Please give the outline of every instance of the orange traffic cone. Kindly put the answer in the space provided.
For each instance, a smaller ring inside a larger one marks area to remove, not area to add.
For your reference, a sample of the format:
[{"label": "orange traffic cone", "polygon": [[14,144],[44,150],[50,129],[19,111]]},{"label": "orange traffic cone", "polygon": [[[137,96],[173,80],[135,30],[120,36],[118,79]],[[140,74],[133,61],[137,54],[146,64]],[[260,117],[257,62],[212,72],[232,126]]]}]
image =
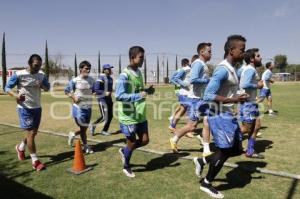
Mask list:
[{"label": "orange traffic cone", "polygon": [[92,167],[86,167],[83,153],[81,148],[81,144],[79,139],[78,141],[77,139],[75,147],[75,151],[74,158],[73,167],[66,170],[72,173],[77,175],[81,174],[90,170],[92,170]]}]

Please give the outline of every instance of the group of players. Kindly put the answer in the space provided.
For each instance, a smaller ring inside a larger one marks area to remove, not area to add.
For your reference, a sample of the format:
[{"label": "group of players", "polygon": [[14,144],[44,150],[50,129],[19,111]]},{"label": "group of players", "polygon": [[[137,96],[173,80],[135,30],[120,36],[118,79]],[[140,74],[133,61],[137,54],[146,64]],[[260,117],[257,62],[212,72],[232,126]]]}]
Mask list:
[{"label": "group of players", "polygon": [[[177,143],[181,137],[195,130],[199,122],[203,120],[203,130],[202,134],[204,150],[203,158],[194,158],[197,176],[201,177],[204,166],[209,163],[208,174],[200,181],[200,189],[213,197],[223,198],[223,194],[213,187],[212,183],[228,158],[242,153],[242,132],[248,134],[248,145],[245,153],[247,157],[258,158],[264,158],[261,154],[256,153],[254,149],[256,135],[260,125],[258,107],[256,100],[256,89],[262,89],[260,101],[265,97],[271,99],[269,83],[273,81],[271,77],[271,71],[273,64],[267,64],[269,71],[263,75],[264,83],[258,80],[258,76],[255,68],[261,65],[261,57],[258,49],[250,49],[245,52],[246,39],[240,35],[232,35],[227,38],[224,48],[225,53],[223,61],[217,66],[211,76],[206,63],[210,60],[212,52],[212,43],[200,43],[197,48],[198,55],[194,59],[190,67],[187,60],[183,61],[184,67],[175,74],[171,81],[179,88],[178,95],[181,106],[180,110],[175,114],[170,126],[175,136],[169,139],[173,152],[178,152]],[[135,177],[130,165],[130,160],[134,150],[149,143],[148,124],[146,114],[146,97],[154,93],[154,87],[145,88],[142,74],[139,68],[143,65],[145,50],[139,46],[134,46],[129,49],[129,64],[118,77],[115,94],[118,105],[118,116],[121,132],[126,136],[126,146],[119,150],[123,165],[123,173],[129,177]],[[41,89],[45,91],[50,90],[50,85],[44,73],[40,71],[42,60],[39,55],[35,54],[29,58],[27,69],[15,73],[10,79],[5,88],[6,92],[17,100],[20,127],[26,131],[26,135],[20,144],[15,145],[19,160],[25,160],[25,149],[28,145],[33,167],[38,171],[44,169],[45,165],[41,163],[36,154],[35,137],[39,127],[42,112],[40,103]],[[80,74],[71,80],[65,89],[65,94],[73,100],[72,114],[79,131],[69,133],[68,142],[71,146],[76,135],[80,135],[85,153],[94,153],[87,143],[86,132],[89,126],[93,135],[96,125],[101,119],[90,124],[93,95],[97,96],[101,110],[106,109],[106,124],[101,134],[106,134],[112,117],[112,101],[111,97],[112,87],[111,71],[112,66],[108,65],[104,66],[104,74],[96,81],[90,76],[91,64],[87,61],[82,61],[79,66]],[[188,123],[183,127],[176,130],[176,123],[186,111],[188,116]],[[241,64],[244,59],[246,64],[239,78],[236,71],[236,67]],[[211,133],[217,150],[212,153],[209,147]],[[241,130],[236,116],[239,115],[242,122]],[[236,112],[235,104],[239,104],[239,108]],[[12,90],[16,85],[18,92]]]}]

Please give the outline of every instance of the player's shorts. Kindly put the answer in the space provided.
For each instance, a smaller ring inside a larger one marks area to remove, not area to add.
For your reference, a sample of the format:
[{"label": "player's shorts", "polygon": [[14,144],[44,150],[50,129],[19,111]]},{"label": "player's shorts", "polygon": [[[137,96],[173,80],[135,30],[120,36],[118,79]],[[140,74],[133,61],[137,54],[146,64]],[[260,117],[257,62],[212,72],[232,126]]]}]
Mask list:
[{"label": "player's shorts", "polygon": [[135,137],[136,134],[144,133],[148,133],[148,124],[147,119],[146,121],[139,123],[135,124],[127,125],[120,123],[120,127],[121,131],[125,136],[129,138],[131,137]]},{"label": "player's shorts", "polygon": [[271,92],[271,90],[270,89],[262,88],[260,91],[260,98],[267,98],[272,97]]},{"label": "player's shorts", "polygon": [[189,101],[187,96],[183,95],[178,95],[178,100],[180,104],[181,105],[186,108],[187,108]]},{"label": "player's shorts", "polygon": [[90,122],[91,116],[92,111],[91,108],[81,108],[77,106],[73,105],[72,108],[72,115],[75,120],[76,124],[79,126],[88,126]]},{"label": "player's shorts", "polygon": [[251,123],[255,122],[255,121],[259,116],[260,115],[259,112],[258,104],[256,103],[250,102],[246,102],[242,104],[241,103],[239,112],[240,116],[240,121],[243,122],[247,123]]},{"label": "player's shorts", "polygon": [[38,129],[40,124],[41,118],[42,109],[40,108],[35,108],[31,109],[25,108],[18,108],[19,121],[20,123],[20,128],[27,130],[31,130]]},{"label": "player's shorts", "polygon": [[232,113],[228,112],[224,112],[222,113],[217,113],[208,116],[208,121],[214,140],[216,147],[221,148],[230,148],[234,146],[239,145],[238,143],[242,140],[242,136],[240,128],[238,122],[237,118],[234,117]]},{"label": "player's shorts", "polygon": [[189,119],[189,120],[194,121],[200,121],[203,117],[207,115],[209,110],[209,106],[204,100],[197,98],[188,98],[187,96],[187,104],[188,104],[187,108],[187,112]]}]

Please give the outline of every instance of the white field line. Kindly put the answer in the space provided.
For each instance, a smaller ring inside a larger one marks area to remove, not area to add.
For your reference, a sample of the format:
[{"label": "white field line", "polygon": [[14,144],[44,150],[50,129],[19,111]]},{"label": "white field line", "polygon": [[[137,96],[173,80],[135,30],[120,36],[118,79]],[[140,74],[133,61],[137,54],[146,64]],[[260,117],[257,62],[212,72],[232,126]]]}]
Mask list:
[{"label": "white field line", "polygon": [[[254,171],[265,174],[268,174],[281,177],[290,178],[298,180],[300,180],[300,175],[296,174],[292,174],[287,172],[281,171],[275,171],[261,168],[257,168],[242,166],[244,167],[239,167],[247,171]],[[137,150],[152,154],[161,155],[168,154],[168,152],[164,152],[155,150],[142,148],[138,148]],[[68,135],[64,133],[59,132],[55,132],[46,130],[39,130],[39,132],[48,134],[53,135],[64,137],[68,137]],[[238,168],[239,166],[237,164],[225,162],[224,166],[232,168]],[[104,142],[96,139],[90,138],[86,139],[91,142],[100,143],[106,143]],[[17,125],[12,124],[0,123],[0,125],[2,125],[19,128],[19,126]],[[179,157],[180,159],[189,160],[193,160],[193,157],[191,156],[185,156],[183,157]],[[112,146],[118,147],[122,147],[126,145],[122,144],[112,144]]]}]

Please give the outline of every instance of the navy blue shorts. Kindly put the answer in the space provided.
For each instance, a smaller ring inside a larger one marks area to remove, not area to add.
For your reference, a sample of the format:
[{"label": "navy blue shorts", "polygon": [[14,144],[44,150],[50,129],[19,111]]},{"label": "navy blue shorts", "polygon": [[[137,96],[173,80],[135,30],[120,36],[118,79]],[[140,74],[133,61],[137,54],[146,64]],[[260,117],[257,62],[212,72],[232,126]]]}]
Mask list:
[{"label": "navy blue shorts", "polygon": [[42,109],[40,108],[35,108],[31,109],[25,108],[18,108],[18,112],[20,125],[20,128],[27,130],[33,130],[38,129],[40,124],[41,118]]},{"label": "navy blue shorts", "polygon": [[90,122],[91,116],[91,108],[81,108],[77,106],[74,106],[73,104],[72,109],[72,115],[75,120],[75,121],[78,126],[88,126]]},{"label": "navy blue shorts", "polygon": [[239,115],[240,113],[240,118],[241,122],[249,123],[253,123],[259,117],[259,113],[258,104],[256,103],[250,102],[246,102],[240,105]]},{"label": "navy blue shorts", "polygon": [[148,123],[147,121],[143,121],[145,122],[129,125],[127,125],[120,123],[120,128],[122,133],[127,137],[135,137],[136,134],[147,133],[148,133]]},{"label": "navy blue shorts", "polygon": [[186,108],[188,107],[188,105],[189,101],[187,96],[183,95],[178,95],[178,100],[180,104],[181,105]]},{"label": "navy blue shorts", "polygon": [[189,119],[189,120],[194,121],[200,121],[201,118],[207,115],[209,110],[209,106],[206,102],[201,99],[195,98],[186,98],[188,99],[187,102],[188,106],[187,107],[187,112]]},{"label": "navy blue shorts", "polygon": [[272,97],[271,92],[271,90],[270,89],[262,88],[260,91],[260,98],[267,98]]},{"label": "navy blue shorts", "polygon": [[226,113],[219,113],[212,115],[208,116],[208,121],[214,140],[216,147],[221,148],[230,148],[232,147],[242,140],[242,136],[237,119],[233,115],[233,114],[229,112],[224,112]]}]

